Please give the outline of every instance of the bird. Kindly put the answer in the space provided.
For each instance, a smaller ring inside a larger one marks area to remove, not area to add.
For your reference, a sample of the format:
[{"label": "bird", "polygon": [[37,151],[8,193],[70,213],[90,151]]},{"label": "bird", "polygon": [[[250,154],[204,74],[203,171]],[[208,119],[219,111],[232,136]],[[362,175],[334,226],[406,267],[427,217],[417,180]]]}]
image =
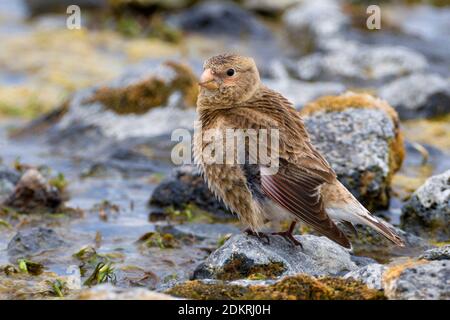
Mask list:
[{"label": "bird", "polygon": [[[203,71],[199,80],[199,92],[197,100],[197,120],[195,125],[193,147],[194,161],[206,181],[208,187],[232,212],[236,213],[248,234],[269,239],[268,235],[263,231],[269,222],[278,223],[285,221],[290,222],[288,230],[270,233],[281,236],[293,245],[302,246],[300,242],[293,234],[298,223],[302,223],[345,248],[352,250],[352,245],[340,224],[356,232],[354,224],[362,224],[372,228],[397,246],[404,247],[405,243],[390,224],[372,215],[351,193],[338,179],[336,174],[324,156],[313,146],[300,114],[289,100],[279,93],[269,88],[262,83],[256,64],[253,58],[231,53],[226,53],[213,56],[204,62]],[[218,148],[212,139],[205,139],[204,133],[210,131],[225,134],[216,139],[223,144],[226,130],[254,130],[267,135],[268,129],[278,133],[277,150],[270,150],[271,145],[267,142],[263,145],[277,156],[277,167],[274,171],[265,163],[257,160],[254,154],[246,154],[244,161],[236,162],[213,161],[220,158],[208,157],[206,150],[212,156],[229,151],[228,147]]]}]

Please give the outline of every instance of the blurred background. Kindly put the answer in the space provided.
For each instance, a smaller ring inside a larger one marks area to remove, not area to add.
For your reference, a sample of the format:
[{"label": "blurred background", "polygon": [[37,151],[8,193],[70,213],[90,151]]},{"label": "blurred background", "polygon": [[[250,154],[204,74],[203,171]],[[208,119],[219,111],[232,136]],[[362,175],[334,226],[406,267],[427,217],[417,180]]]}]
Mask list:
[{"label": "blurred background", "polygon": [[[172,205],[177,202],[175,189],[148,200],[154,189],[172,171],[170,133],[177,128],[193,129],[198,77],[205,59],[218,53],[231,52],[254,57],[264,82],[290,99],[299,110],[312,101],[325,95],[338,95],[347,91],[372,94],[385,100],[399,113],[401,129],[405,139],[406,157],[402,168],[393,177],[389,176],[391,198],[381,205],[371,204],[378,214],[398,225],[402,204],[427,178],[450,169],[450,2],[446,0],[415,1],[251,0],[227,1],[174,0],[0,0],[0,182],[0,194],[4,200],[15,187],[4,176],[15,182],[28,168],[36,168],[59,189],[67,207],[79,209],[81,218],[55,220],[55,216],[12,215],[4,212],[0,216],[0,247],[5,249],[13,235],[23,227],[45,226],[62,234],[70,250],[34,257],[56,274],[64,274],[67,266],[75,263],[71,254],[86,246],[94,246],[116,264],[118,281],[124,286],[140,285],[159,289],[174,279],[186,277],[211,249],[207,245],[183,244],[182,249],[169,254],[135,244],[136,240],[147,232],[157,230],[157,218],[168,214],[152,205]],[[171,215],[192,222],[216,222],[224,217],[197,216],[188,210],[175,208]],[[367,28],[368,6],[376,4],[380,9],[380,29]],[[68,5],[79,5],[82,28],[72,28],[73,11],[67,12]],[[235,232],[237,227],[232,223],[232,231],[227,224],[213,235]],[[12,262],[12,255],[0,254],[0,265]],[[389,259],[385,253],[373,255],[382,262]],[[6,296],[15,297],[14,291],[7,291]],[[226,215],[223,208],[213,207]]]}]

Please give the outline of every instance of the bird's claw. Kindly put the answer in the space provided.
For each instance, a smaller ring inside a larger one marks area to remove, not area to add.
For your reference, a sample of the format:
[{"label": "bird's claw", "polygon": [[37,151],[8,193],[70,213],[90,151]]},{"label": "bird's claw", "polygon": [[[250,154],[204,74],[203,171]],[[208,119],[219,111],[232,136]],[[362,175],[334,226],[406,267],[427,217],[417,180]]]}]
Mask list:
[{"label": "bird's claw", "polygon": [[287,241],[294,245],[295,246],[300,246],[300,247],[303,251],[303,247],[301,243],[296,239],[295,238],[291,232],[285,231],[283,232],[276,232],[271,234],[273,235],[277,235],[282,237]]},{"label": "bird's claw", "polygon": [[248,235],[256,237],[260,240],[265,240],[268,245],[270,244],[270,239],[268,235],[264,233],[260,232],[256,232],[250,229],[246,229],[244,232]]}]

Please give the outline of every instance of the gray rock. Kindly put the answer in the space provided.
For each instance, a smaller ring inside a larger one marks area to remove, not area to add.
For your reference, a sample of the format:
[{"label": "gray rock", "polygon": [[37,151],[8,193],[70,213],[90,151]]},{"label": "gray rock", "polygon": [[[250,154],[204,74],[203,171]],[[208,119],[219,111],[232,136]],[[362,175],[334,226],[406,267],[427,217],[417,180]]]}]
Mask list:
[{"label": "gray rock", "polygon": [[347,273],[344,277],[345,279],[352,278],[356,280],[359,280],[366,284],[369,288],[373,289],[382,290],[382,279],[383,273],[387,270],[386,266],[376,263],[373,264],[370,264],[354,271]]},{"label": "gray rock", "polygon": [[60,192],[55,187],[50,185],[42,175],[35,169],[28,169],[23,175],[17,183],[13,191],[4,202],[4,204],[17,210],[21,213],[34,213],[55,212],[62,205],[63,201]]},{"label": "gray rock", "polygon": [[29,257],[40,255],[47,251],[57,249],[66,244],[63,239],[52,229],[40,227],[19,231],[10,241],[7,247],[7,251],[11,261],[14,262],[18,258],[31,258]]},{"label": "gray rock", "polygon": [[322,96],[331,95],[337,95],[343,93],[346,89],[344,85],[334,82],[310,82],[295,80],[286,76],[284,78],[262,81],[270,88],[279,92],[293,103],[297,109],[301,109],[306,104]]},{"label": "gray rock", "polygon": [[418,257],[421,259],[425,259],[430,261],[435,260],[450,260],[450,245],[445,245],[445,246],[434,248],[427,250],[420,256]]},{"label": "gray rock", "polygon": [[198,266],[193,275],[193,279],[225,279],[232,280],[245,278],[254,273],[261,273],[270,278],[301,273],[317,276],[322,275],[340,275],[357,269],[356,265],[351,259],[349,252],[325,237],[318,237],[311,235],[295,236],[302,244],[303,248],[287,243],[285,239],[278,236],[270,236],[270,244],[253,236],[249,236],[245,234],[240,234],[232,237],[225,244],[210,255],[205,262]]},{"label": "gray rock", "polygon": [[424,237],[437,239],[439,241],[448,241],[450,236],[450,169],[442,174],[430,177],[420,188],[416,190],[406,204],[402,208],[401,223],[402,229]]},{"label": "gray rock", "polygon": [[24,0],[27,6],[29,11],[32,15],[37,15],[52,12],[66,14],[67,7],[71,5],[78,5],[82,10],[96,8],[102,8],[106,7],[107,0]]},{"label": "gray rock", "polygon": [[384,281],[385,294],[390,299],[419,300],[450,300],[450,262],[446,260],[434,261],[424,264],[417,263],[417,264],[406,268],[401,272],[399,276]]},{"label": "gray rock", "polygon": [[276,1],[268,0],[244,0],[242,4],[245,8],[266,14],[272,15],[276,15],[282,13],[287,9],[302,1],[300,0],[280,0]]},{"label": "gray rock", "polygon": [[216,36],[219,35],[227,35],[233,37],[240,37],[247,34],[253,37],[265,38],[271,36],[270,32],[254,15],[231,2],[223,2],[210,1],[200,3],[189,9],[182,12],[170,16],[167,20],[168,24],[186,31],[190,31],[199,32]]},{"label": "gray rock", "polygon": [[450,112],[450,80],[442,77],[436,74],[414,74],[398,79],[380,88],[378,92],[380,97],[388,101],[397,111],[401,118],[406,119],[428,117],[433,117],[446,114]]},{"label": "gray rock", "polygon": [[0,164],[0,202],[4,201],[9,194],[13,191],[15,186],[19,180],[20,179],[20,175],[17,171],[12,170],[5,166]]},{"label": "gray rock", "polygon": [[342,111],[334,112],[326,112],[318,111],[308,117],[304,117],[304,121],[314,146],[324,155],[336,172],[340,181],[364,204],[370,209],[387,207],[389,197],[389,177],[392,173],[389,156],[391,152],[390,142],[395,138],[395,129],[393,121],[384,111],[375,109],[348,108]]},{"label": "gray rock", "polygon": [[377,261],[369,257],[365,257],[353,255],[352,254],[351,259],[358,267],[364,267],[370,264],[373,264],[377,262]]},{"label": "gray rock", "polygon": [[332,50],[324,53],[314,53],[300,59],[296,64],[293,70],[300,79],[309,80],[345,80],[352,81],[360,86],[362,81],[376,81],[380,82],[384,81],[415,72],[424,70],[428,65],[425,58],[420,54],[407,48],[396,46],[373,46],[360,44],[346,41],[342,43],[338,42],[330,45]]},{"label": "gray rock", "polygon": [[319,47],[331,38],[339,36],[340,33],[348,27],[350,20],[344,13],[341,7],[341,2],[332,0],[318,0],[314,1],[303,1],[297,5],[286,11],[283,17],[283,22],[290,35],[297,45],[304,48],[311,48],[311,44],[315,47]]},{"label": "gray rock", "polygon": [[157,186],[152,194],[149,202],[151,205],[161,207],[168,207],[172,206],[177,209],[181,209],[188,204],[194,204],[199,208],[214,214],[218,217],[230,217],[231,213],[225,206],[222,201],[218,200],[209,190],[203,178],[194,166],[185,166],[174,170],[170,176]]}]

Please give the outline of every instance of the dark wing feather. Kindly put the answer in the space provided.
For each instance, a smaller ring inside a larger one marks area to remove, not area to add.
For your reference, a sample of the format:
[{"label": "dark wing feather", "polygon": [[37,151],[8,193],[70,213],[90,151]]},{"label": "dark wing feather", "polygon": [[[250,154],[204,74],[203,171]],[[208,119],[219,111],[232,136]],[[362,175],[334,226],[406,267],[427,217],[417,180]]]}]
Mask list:
[{"label": "dark wing feather", "polygon": [[342,246],[347,248],[351,248],[351,244],[345,235],[326,214],[320,193],[320,187],[325,181],[322,177],[310,173],[304,170],[299,169],[282,160],[278,173],[271,175],[261,175],[262,190],[267,196],[294,215],[302,221],[316,230]]}]

